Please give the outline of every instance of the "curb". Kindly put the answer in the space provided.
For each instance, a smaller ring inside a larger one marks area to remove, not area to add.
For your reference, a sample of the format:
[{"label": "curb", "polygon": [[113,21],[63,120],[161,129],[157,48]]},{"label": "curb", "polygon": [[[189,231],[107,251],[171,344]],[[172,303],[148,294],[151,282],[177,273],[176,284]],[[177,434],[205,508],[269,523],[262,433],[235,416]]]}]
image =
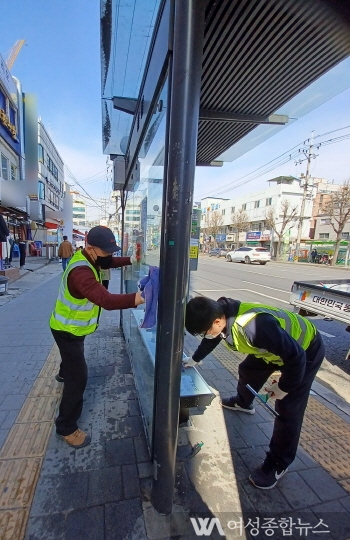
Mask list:
[{"label": "curb", "polygon": [[18,281],[30,273],[34,273],[38,270],[47,266],[52,262],[50,260],[45,263],[40,265],[39,265],[34,269],[25,269],[24,273],[21,275],[20,275],[18,279],[15,280],[10,284],[14,283]]}]

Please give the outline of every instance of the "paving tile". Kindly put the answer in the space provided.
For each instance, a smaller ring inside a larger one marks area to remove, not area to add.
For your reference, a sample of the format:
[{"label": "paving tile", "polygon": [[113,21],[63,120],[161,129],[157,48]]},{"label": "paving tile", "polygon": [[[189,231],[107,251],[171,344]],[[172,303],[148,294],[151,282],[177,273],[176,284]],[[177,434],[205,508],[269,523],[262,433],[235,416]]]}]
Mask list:
[{"label": "paving tile", "polygon": [[144,433],[144,428],[140,417],[132,416],[134,417],[126,417],[118,421],[118,436],[124,438],[137,437]]},{"label": "paving tile", "polygon": [[143,462],[150,461],[150,456],[145,436],[144,437],[142,434],[138,437],[134,438],[134,446],[136,454],[136,459],[138,463]]},{"label": "paving tile", "polygon": [[12,428],[13,425],[18,416],[19,410],[16,409],[16,410],[7,411],[7,414],[0,426],[1,429],[8,429]]},{"label": "paving tile", "polygon": [[242,427],[236,425],[236,428],[239,434],[248,445],[256,446],[260,446],[268,444],[270,439],[266,436],[264,432],[256,425],[242,425]]},{"label": "paving tile", "polygon": [[0,406],[1,411],[20,410],[24,402],[25,398],[23,395],[18,394],[16,395],[7,395],[3,400]]},{"label": "paving tile", "polygon": [[103,506],[97,506],[92,508],[86,508],[69,513],[67,517],[65,540],[105,540],[104,521],[104,511]]},{"label": "paving tile", "polygon": [[29,513],[29,509],[25,508],[17,508],[19,509],[4,510],[0,510],[0,526],[1,540],[15,540],[23,538],[26,528]]},{"label": "paving tile", "polygon": [[137,465],[124,465],[122,468],[123,485],[124,497],[126,499],[133,499],[141,496],[139,477]]},{"label": "paving tile", "polygon": [[105,540],[125,540],[128,538],[135,540],[145,540],[147,537],[144,521],[141,503],[141,500],[137,498],[132,500],[122,501],[118,503],[105,504]]},{"label": "paving tile", "polygon": [[152,476],[153,476],[153,466],[151,461],[147,461],[149,462],[142,463],[138,463],[138,476],[141,478],[146,478]]},{"label": "paving tile", "polygon": [[103,469],[106,465],[105,447],[103,442],[95,442],[93,437],[92,439],[92,443],[76,452],[74,464],[75,470],[77,472],[99,469]]},{"label": "paving tile", "polygon": [[350,496],[347,496],[347,497],[340,499],[339,500],[339,501],[346,510],[350,513]]},{"label": "paving tile", "polygon": [[31,512],[31,517],[47,515],[53,512],[59,512],[78,509],[86,507],[88,488],[89,471],[88,472],[72,473],[61,475],[41,476],[38,483]]},{"label": "paving tile", "polygon": [[9,429],[0,429],[0,451],[8,435],[9,431]]},{"label": "paving tile", "polygon": [[128,400],[129,415],[132,416],[141,416],[140,406],[139,405],[138,400]]},{"label": "paving tile", "polygon": [[75,472],[75,458],[77,451],[67,445],[61,445],[62,440],[61,442],[55,437],[56,445],[59,445],[59,448],[47,448],[41,471],[41,476],[51,476],[56,474],[60,474],[62,475]]},{"label": "paving tile", "polygon": [[117,439],[106,441],[106,463],[107,467],[112,467],[118,465],[126,465],[135,463],[135,453],[133,443],[133,439],[129,438],[124,439]]},{"label": "paving tile", "polygon": [[34,493],[38,477],[40,472],[41,462],[41,458],[33,458],[31,459],[26,458],[22,459],[13,459],[0,461],[0,509],[26,507],[30,506]]},{"label": "paving tile", "polygon": [[278,483],[278,487],[279,489],[293,509],[300,509],[307,508],[312,505],[319,503],[321,500],[318,494],[318,490],[314,488],[314,490],[305,482],[301,476],[301,473],[293,472],[288,472]]},{"label": "paving tile", "polygon": [[[328,529],[322,525],[318,528],[323,531],[329,530],[331,536],[336,540],[349,540],[350,532],[350,515],[340,503],[339,501],[332,501],[313,507],[312,510],[318,519],[322,519],[324,524],[330,528]],[[324,534],[326,538],[328,535]]]},{"label": "paving tile", "polygon": [[303,448],[299,445],[297,453],[297,457],[305,464],[307,469],[308,468],[319,467],[319,465]]},{"label": "paving tile", "polygon": [[251,472],[261,464],[266,457],[266,453],[263,448],[259,447],[254,448],[240,449],[239,448],[238,453],[248,470]]},{"label": "paving tile", "polygon": [[27,528],[25,540],[66,540],[65,534],[66,526],[66,515],[62,513],[53,513],[49,515],[37,517],[30,517]]},{"label": "paving tile", "polygon": [[235,426],[229,425],[227,426],[226,427],[226,431],[229,442],[230,448],[235,449],[241,448],[245,448],[247,447],[247,443],[242,437],[238,431]]},{"label": "paving tile", "polygon": [[343,497],[347,495],[346,491],[338,484],[336,480],[331,477],[327,472],[320,467],[309,470],[300,471],[300,475],[310,487],[311,487],[321,500],[325,502]]},{"label": "paving tile", "polygon": [[[242,488],[245,492],[253,507],[256,512],[267,515],[273,510],[274,515],[281,513],[285,513],[288,515],[292,508],[290,504],[286,500],[279,489],[279,486],[269,490],[265,490],[257,489],[249,480],[242,484]],[[284,481],[282,478],[280,482]]]},{"label": "paving tile", "polygon": [[93,506],[102,505],[107,503],[120,501],[123,497],[121,466],[90,471],[88,493],[87,506]]}]

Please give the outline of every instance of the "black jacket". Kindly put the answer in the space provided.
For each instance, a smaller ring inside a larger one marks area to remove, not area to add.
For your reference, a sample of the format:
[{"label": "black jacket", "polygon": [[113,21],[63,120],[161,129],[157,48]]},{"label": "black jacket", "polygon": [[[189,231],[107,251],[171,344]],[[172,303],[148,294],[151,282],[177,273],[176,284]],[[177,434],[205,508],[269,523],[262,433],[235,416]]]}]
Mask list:
[{"label": "black jacket", "polygon": [[2,215],[0,213],[0,242],[6,242],[6,237],[9,236],[10,233],[8,229],[5,221]]},{"label": "black jacket", "polygon": [[[279,384],[280,388],[285,392],[289,392],[297,387],[300,383],[303,377],[307,358],[306,353],[300,346],[279,324],[278,320],[273,316],[267,313],[259,313],[245,327],[245,332],[251,344],[255,347],[266,350],[281,358],[284,364],[281,366],[276,365],[276,370],[280,370],[282,374]],[[198,362],[210,354],[223,338],[219,336],[211,340],[204,338],[191,358]],[[238,311],[241,302],[228,298],[223,297],[218,299],[218,302],[223,305],[224,312],[226,319],[236,318]],[[226,328],[223,333],[231,332],[231,328]]]}]

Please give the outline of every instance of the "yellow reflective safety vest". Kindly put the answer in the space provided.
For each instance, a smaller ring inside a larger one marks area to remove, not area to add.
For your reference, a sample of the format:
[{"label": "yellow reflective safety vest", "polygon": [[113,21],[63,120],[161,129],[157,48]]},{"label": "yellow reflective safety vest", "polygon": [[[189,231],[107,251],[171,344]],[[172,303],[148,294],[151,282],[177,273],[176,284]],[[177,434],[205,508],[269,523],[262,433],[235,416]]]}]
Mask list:
[{"label": "yellow reflective safety vest", "polygon": [[231,325],[231,335],[228,335],[225,341],[227,347],[242,353],[255,355],[256,357],[260,357],[267,363],[272,362],[283,366],[283,360],[279,357],[263,349],[260,349],[251,344],[245,332],[246,325],[256,317],[260,313],[270,314],[276,318],[282,328],[293,338],[298,342],[302,349],[306,350],[316,335],[316,327],[307,319],[289,311],[265,305],[249,303],[241,303],[236,317],[232,318],[228,318],[227,324],[228,330]]},{"label": "yellow reflective safety vest", "polygon": [[77,336],[84,336],[92,333],[97,329],[101,308],[91,302],[87,299],[76,299],[70,293],[68,287],[68,277],[70,272],[75,268],[82,266],[88,266],[93,272],[97,282],[100,282],[100,276],[98,272],[82,253],[81,251],[77,251],[72,257],[63,275],[55,307],[50,319],[50,327],[55,330],[68,332]]}]

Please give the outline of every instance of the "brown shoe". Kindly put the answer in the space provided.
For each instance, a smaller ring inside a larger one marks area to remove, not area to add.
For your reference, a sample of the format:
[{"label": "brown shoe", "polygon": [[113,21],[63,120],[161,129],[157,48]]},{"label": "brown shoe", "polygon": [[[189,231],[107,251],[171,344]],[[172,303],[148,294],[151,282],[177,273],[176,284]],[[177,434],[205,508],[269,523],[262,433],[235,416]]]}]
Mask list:
[{"label": "brown shoe", "polygon": [[56,433],[56,435],[59,439],[63,440],[70,446],[77,449],[82,448],[90,444],[91,440],[91,437],[80,429],[77,429],[76,431],[71,434],[67,436],[63,436],[59,434]]}]

